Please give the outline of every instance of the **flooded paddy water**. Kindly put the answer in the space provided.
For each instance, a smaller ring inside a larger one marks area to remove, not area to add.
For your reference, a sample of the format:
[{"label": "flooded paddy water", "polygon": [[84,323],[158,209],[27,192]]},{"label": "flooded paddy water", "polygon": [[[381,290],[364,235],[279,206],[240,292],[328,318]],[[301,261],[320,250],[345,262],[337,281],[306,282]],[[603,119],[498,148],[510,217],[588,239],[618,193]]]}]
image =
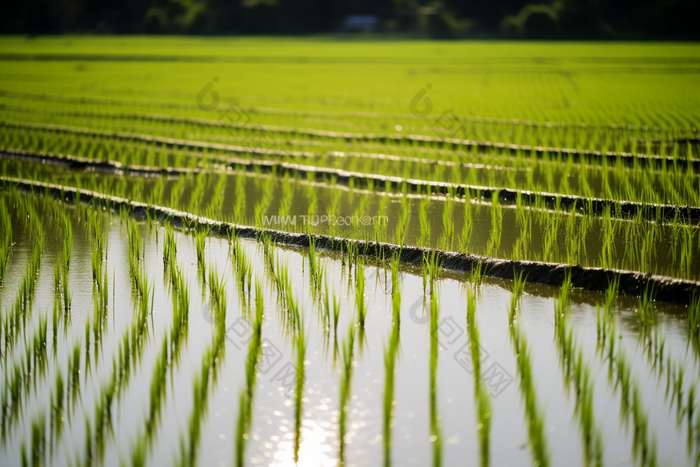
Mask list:
[{"label": "flooded paddy water", "polygon": [[[639,299],[573,289],[564,297],[558,287],[498,280],[447,271],[393,266],[361,255],[271,244],[252,240],[205,237],[90,207],[57,202],[38,195],[4,194],[1,202],[13,209],[13,248],[0,295],[2,308],[18,314],[3,318],[3,466],[38,457],[48,463],[121,465],[137,458],[174,464],[196,459],[202,465],[339,465],[427,465],[439,458],[445,465],[474,465],[487,456],[492,465],[623,463],[651,459],[660,464],[692,464],[697,456],[694,395],[698,372],[697,337],[688,331],[685,305],[649,304]],[[35,292],[23,299],[21,279],[36,243],[30,218],[38,218],[44,240]],[[71,220],[72,242],[68,279],[54,277],[65,247],[60,218]],[[183,294],[188,315],[181,339],[171,334]],[[214,374],[202,373],[202,360],[219,341]],[[480,348],[473,354],[467,315],[471,305]],[[526,345],[530,376],[523,376],[515,341]],[[131,336],[132,361],[123,363],[124,337]],[[43,438],[34,435],[38,421],[53,426]],[[251,352],[261,352],[251,380],[248,370]],[[63,287],[55,282],[67,281],[71,308],[65,312]],[[133,324],[145,305],[143,329],[137,332]],[[95,261],[101,262],[102,285],[95,285]],[[134,282],[146,280],[148,292],[141,297]],[[571,333],[568,347],[559,341],[561,328]],[[479,359],[481,387],[475,382],[475,355]],[[67,382],[63,391],[56,390],[59,372]],[[66,377],[75,364],[80,369],[75,381]],[[262,321],[257,332],[256,307],[262,307]],[[486,412],[479,412],[479,397],[488,401]],[[650,324],[641,317],[650,310],[655,316]],[[100,303],[101,287],[106,287],[106,303]],[[140,446],[146,429],[154,432]],[[49,327],[37,346],[42,326]],[[643,419],[644,433],[634,430]],[[341,418],[341,399],[347,401]],[[116,377],[116,390],[108,391]]]}]

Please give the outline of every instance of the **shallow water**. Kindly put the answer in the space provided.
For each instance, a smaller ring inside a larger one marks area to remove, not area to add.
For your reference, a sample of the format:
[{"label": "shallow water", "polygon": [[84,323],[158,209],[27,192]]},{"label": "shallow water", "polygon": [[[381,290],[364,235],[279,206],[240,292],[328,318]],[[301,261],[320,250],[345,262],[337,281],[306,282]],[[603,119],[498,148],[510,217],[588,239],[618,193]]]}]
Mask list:
[{"label": "shallow water", "polygon": [[[18,423],[11,425],[0,451],[0,465],[19,465],[21,442],[29,447],[31,421],[41,412],[48,413],[51,389],[58,367],[65,376],[68,351],[76,341],[82,346],[81,389],[74,412],[67,418],[62,439],[48,457],[53,465],[73,465],[85,458],[85,418],[93,419],[96,398],[112,372],[112,362],[122,336],[133,320],[134,300],[129,274],[126,226],[117,215],[105,214],[110,302],[107,327],[98,357],[92,351],[88,374],[84,369],[84,328],[93,311],[90,265],[91,245],[82,225],[73,215],[74,225],[70,283],[73,299],[70,326],[60,329],[56,351],[50,349],[48,369],[26,393],[26,403]],[[300,308],[307,333],[306,370],[298,465],[338,465],[340,360],[334,364],[334,345],[341,345],[355,319],[355,290],[346,257],[330,252],[319,252],[330,289],[342,299],[337,338],[319,323],[319,306],[311,294],[308,249],[275,247],[273,254],[289,267],[293,294]],[[262,246],[254,241],[241,240],[242,249],[251,261],[254,279],[263,285],[265,316],[262,334],[266,350],[258,368],[250,434],[244,455],[246,465],[294,466],[296,352],[288,329],[282,323],[277,294],[268,274]],[[402,297],[399,358],[396,367],[395,414],[392,433],[392,461],[394,465],[430,465],[437,444],[431,441],[429,303],[420,270],[405,267],[401,273]],[[479,461],[474,382],[466,347],[466,289],[472,285],[468,276],[446,272],[438,282],[440,318],[438,332],[437,408],[443,465],[473,465]],[[367,314],[363,340],[356,341],[345,451],[346,465],[379,465],[383,463],[383,399],[385,384],[384,352],[391,330],[391,271],[380,265],[365,265]],[[508,321],[512,282],[488,281],[478,287],[477,319],[486,356],[481,371],[499,373],[489,386],[492,395],[491,465],[531,465],[529,441]],[[226,283],[227,312],[225,353],[216,381],[212,382],[199,445],[199,465],[230,465],[234,463],[237,418],[240,410],[239,396],[246,386],[245,365],[251,329],[235,278],[227,240],[209,237],[205,249],[207,268],[215,268]],[[554,299],[559,289],[540,285],[527,285],[519,319],[531,350],[537,403],[545,417],[546,439],[552,465],[584,465],[581,437],[574,415],[576,397],[565,389],[554,333]],[[112,430],[105,443],[104,465],[115,466],[126,463],[146,417],[154,362],[172,322],[172,296],[165,277],[162,256],[164,228],[141,223],[140,227],[145,247],[144,263],[149,280],[154,284],[153,307],[144,351],[126,388],[112,406]],[[177,260],[190,286],[189,333],[178,364],[169,372],[165,403],[150,460],[159,464],[174,464],[193,406],[193,379],[199,371],[203,350],[211,345],[214,328],[210,314],[209,291],[200,279],[193,237],[176,231]],[[637,300],[620,298],[616,309],[618,341],[624,348],[639,386],[657,449],[659,464],[677,465],[692,464],[692,453],[687,452],[687,416],[678,423],[670,393],[666,395],[666,372],[651,367],[638,344]],[[575,290],[572,299],[571,326],[594,380],[594,418],[604,441],[604,465],[632,462],[632,427],[621,426],[619,389],[608,378],[608,364],[596,350],[596,303],[603,303],[604,295]],[[689,344],[682,307],[657,304],[658,328],[666,340],[665,354],[685,369],[684,398],[699,376],[698,360]],[[53,261],[60,248],[49,240],[52,229],[47,220],[41,270],[31,320],[24,336],[32,336],[40,315],[51,315],[53,300]],[[12,304],[30,247],[18,224],[12,258],[0,300],[4,317]],[[24,347],[23,342],[2,359],[0,376],[4,380]]]}]

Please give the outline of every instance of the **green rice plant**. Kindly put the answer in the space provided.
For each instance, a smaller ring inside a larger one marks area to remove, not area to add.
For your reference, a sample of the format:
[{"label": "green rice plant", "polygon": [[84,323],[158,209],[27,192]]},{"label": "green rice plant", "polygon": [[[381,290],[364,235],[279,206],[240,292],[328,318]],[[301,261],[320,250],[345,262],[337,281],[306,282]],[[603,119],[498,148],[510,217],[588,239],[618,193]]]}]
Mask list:
[{"label": "green rice plant", "polygon": [[424,282],[427,279],[431,296],[435,293],[436,281],[441,275],[443,266],[437,254],[434,251],[430,253],[424,253],[423,261],[424,267]]},{"label": "green rice plant", "polygon": [[174,291],[173,298],[173,326],[171,330],[170,340],[172,344],[171,360],[177,362],[183,339],[186,340],[189,320],[189,290],[186,284],[181,270],[176,265],[174,271],[173,286]]},{"label": "green rice plant", "polygon": [[51,393],[50,429],[50,436],[52,443],[60,440],[62,434],[64,406],[66,398],[66,388],[60,368],[56,371],[56,380],[54,388]]},{"label": "green rice plant", "polygon": [[471,200],[467,198],[464,203],[463,219],[463,223],[462,228],[459,239],[460,251],[468,253],[474,221],[473,222],[472,205]]},{"label": "green rice plant", "polygon": [[176,261],[177,248],[174,233],[174,229],[171,223],[167,222],[164,224],[165,232],[163,247],[163,256],[164,268],[168,267],[170,263]]},{"label": "green rice plant", "polygon": [[410,219],[410,199],[406,196],[405,187],[405,183],[403,186],[404,189],[403,196],[400,201],[399,217],[395,231],[395,243],[399,245],[405,244],[406,238],[406,232]]},{"label": "green rice plant", "polygon": [[480,462],[481,467],[488,467],[490,464],[490,438],[491,416],[492,409],[491,406],[490,394],[483,382],[479,380],[475,380],[475,385],[477,389],[475,394],[477,401],[477,416],[478,422],[476,426],[479,438]]},{"label": "green rice plant", "polygon": [[491,204],[491,227],[486,249],[486,256],[492,257],[496,257],[500,246],[502,231],[502,226],[503,212],[499,203],[499,191],[494,191],[492,195]]},{"label": "green rice plant", "polygon": [[340,299],[339,299],[334,290],[333,297],[333,322],[334,336],[338,337],[337,336],[337,332],[338,324],[340,313]]},{"label": "green rice plant", "polygon": [[454,233],[454,219],[453,221],[454,201],[448,197],[444,203],[442,219],[442,234],[439,243],[439,248],[446,251],[451,250]]},{"label": "green rice plant", "polygon": [[398,257],[396,254],[392,260],[392,312],[393,316],[391,333],[386,347],[384,352],[385,374],[386,374],[383,404],[383,412],[384,418],[383,429],[384,451],[384,462],[385,466],[391,465],[391,446],[392,436],[391,431],[394,412],[395,400],[394,396],[395,390],[395,368],[400,342],[400,317],[401,297],[400,290],[398,286]]},{"label": "green rice plant", "polygon": [[481,380],[481,371],[480,362],[481,358],[480,343],[480,339],[478,327],[475,316],[476,312],[476,297],[474,293],[471,289],[467,289],[467,333],[469,340],[471,358],[474,372],[475,383]]},{"label": "green rice plant", "polygon": [[246,200],[246,196],[247,192],[246,187],[246,177],[242,176],[237,176],[235,179],[235,184],[234,221],[240,225],[244,225],[247,223]]},{"label": "green rice plant", "polygon": [[228,179],[228,175],[222,172],[218,175],[216,185],[214,186],[212,196],[204,212],[204,216],[208,218],[216,219],[221,216],[224,200],[224,195],[225,189]]},{"label": "green rice plant", "polygon": [[[517,359],[517,372],[519,379],[519,388],[524,405],[524,409],[528,425],[529,448],[533,459],[533,465],[544,466],[549,465],[549,454],[544,429],[544,415],[539,408],[536,399],[530,352],[521,325],[515,324],[510,327],[510,336]],[[514,303],[519,306],[517,299]]]},{"label": "green rice plant", "polygon": [[205,278],[206,276],[206,260],[205,253],[206,241],[209,234],[209,228],[198,228],[194,230],[193,234],[195,241],[196,252],[197,260],[197,264],[200,275],[200,277]]},{"label": "green rice plant", "polygon": [[317,256],[315,245],[315,240],[312,238],[309,243],[309,268],[311,280],[311,287],[312,295],[315,299],[322,295],[321,284],[322,284],[325,271],[325,268],[323,264]]},{"label": "green rice plant", "polygon": [[364,261],[359,257],[355,269],[356,272],[355,277],[355,297],[356,305],[360,327],[364,328],[367,309],[365,294]]},{"label": "green rice plant", "polygon": [[241,300],[244,304],[248,301],[247,297],[250,297],[252,284],[252,265],[242,246],[240,241],[237,239],[230,244],[230,248],[234,269],[234,273],[238,286],[238,290]]},{"label": "green rice plant", "polygon": [[0,230],[2,233],[2,238],[0,238],[0,284],[2,284],[7,265],[9,261],[12,242],[12,224],[11,217],[4,198],[0,199]]},{"label": "green rice plant", "polygon": [[632,383],[632,414],[634,426],[633,437],[633,459],[639,458],[641,465],[656,465],[650,463],[655,460],[655,439],[649,434],[648,415],[644,409],[638,384],[636,381]]},{"label": "green rice plant", "polygon": [[351,324],[348,328],[348,334],[342,345],[342,363],[340,383],[339,438],[339,463],[344,466],[345,461],[346,431],[347,415],[350,409],[352,373],[354,358],[354,344],[356,333],[356,327]]},{"label": "green rice plant", "polygon": [[[221,279],[215,268],[209,270],[208,278],[209,294],[213,307],[217,313],[226,309],[226,300],[225,281]],[[215,318],[218,320],[221,317],[217,315]]]},{"label": "green rice plant", "polygon": [[245,447],[252,422],[252,406],[256,383],[257,366],[262,354],[262,327],[264,306],[262,288],[256,280],[255,291],[255,313],[252,319],[252,326],[253,330],[249,346],[248,355],[246,361],[246,387],[241,392],[239,402],[239,414],[236,429],[236,442],[235,446],[236,458],[236,465],[242,467],[245,463]]},{"label": "green rice plant", "polygon": [[478,432],[480,452],[480,464],[484,467],[489,466],[490,452],[490,426],[491,408],[490,395],[486,386],[481,377],[481,360],[480,339],[478,327],[476,320],[476,297],[474,293],[471,289],[467,289],[467,333],[469,341],[469,346],[472,365],[474,370],[475,396],[477,407],[477,423],[476,427]]},{"label": "green rice plant", "polygon": [[531,356],[524,337],[521,331],[517,331],[513,341],[517,350],[517,366],[520,382],[521,394],[524,400],[525,410],[528,421],[528,436],[532,449],[533,465],[544,466],[549,465],[549,457],[547,443],[544,431],[544,415],[537,406],[534,390],[534,383],[531,365]]},{"label": "green rice plant", "polygon": [[430,441],[433,445],[433,465],[439,467],[442,463],[442,446],[440,418],[437,412],[437,386],[438,340],[439,306],[437,296],[431,292],[430,325],[430,383]]},{"label": "green rice plant", "polygon": [[472,266],[470,275],[470,279],[474,286],[477,290],[482,284],[486,273],[486,267],[481,259],[475,262]]},{"label": "green rice plant", "polygon": [[297,331],[295,344],[296,352],[296,368],[295,399],[294,403],[295,407],[295,426],[294,449],[294,462],[299,463],[299,450],[302,440],[301,426],[302,422],[304,385],[305,381],[305,364],[307,340],[305,333],[303,322],[300,322]]},{"label": "green rice plant", "polygon": [[658,352],[654,345],[655,341],[652,335],[652,330],[656,329],[657,319],[656,312],[653,307],[652,304],[654,292],[652,286],[651,288],[647,287],[639,300],[638,311],[639,339],[643,344],[649,355],[651,355]]},{"label": "green rice plant", "polygon": [[420,233],[419,246],[430,247],[431,232],[431,228],[430,221],[428,215],[428,211],[430,207],[430,200],[427,196],[420,199],[419,204],[419,221]]},{"label": "green rice plant", "polygon": [[37,466],[44,465],[46,461],[46,446],[47,442],[46,437],[46,428],[44,413],[40,412],[31,422],[31,458],[33,466]]},{"label": "green rice plant", "polygon": [[514,273],[513,286],[513,291],[511,295],[511,301],[509,313],[509,323],[511,327],[513,325],[518,307],[521,301],[524,290],[526,280],[523,276],[524,272],[522,270],[517,273]]}]

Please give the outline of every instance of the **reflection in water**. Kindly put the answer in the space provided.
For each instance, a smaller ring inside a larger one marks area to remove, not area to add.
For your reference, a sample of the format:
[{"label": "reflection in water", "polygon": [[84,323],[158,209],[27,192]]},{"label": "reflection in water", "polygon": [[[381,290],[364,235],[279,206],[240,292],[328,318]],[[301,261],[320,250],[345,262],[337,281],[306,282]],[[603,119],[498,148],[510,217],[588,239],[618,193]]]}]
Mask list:
[{"label": "reflection in water", "polygon": [[[329,429],[331,428],[329,423],[320,424],[314,420],[308,419],[302,420],[301,435],[302,442],[299,446],[298,459],[297,463],[294,462],[295,454],[295,449],[293,437],[292,433],[286,433],[277,444],[277,450],[273,455],[273,461],[268,465],[276,467],[326,467],[335,466],[339,463],[337,458],[331,454],[332,449],[328,441],[335,434]],[[286,430],[288,428],[283,426],[279,428]]]}]

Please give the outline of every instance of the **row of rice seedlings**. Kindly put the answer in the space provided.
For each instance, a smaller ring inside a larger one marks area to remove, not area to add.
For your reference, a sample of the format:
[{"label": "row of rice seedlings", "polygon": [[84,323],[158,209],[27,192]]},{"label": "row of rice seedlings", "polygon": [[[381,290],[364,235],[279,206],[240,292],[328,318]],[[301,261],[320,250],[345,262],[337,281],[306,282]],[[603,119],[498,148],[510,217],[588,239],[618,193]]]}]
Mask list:
[{"label": "row of rice seedlings", "polygon": [[129,257],[129,270],[133,288],[139,298],[144,298],[148,287],[145,270],[145,266],[142,262],[145,246],[142,241],[139,225],[133,218],[128,218],[127,223],[127,229],[129,248],[128,247]]},{"label": "row of rice seedlings", "polygon": [[175,465],[183,466],[196,464],[199,441],[201,434],[201,425],[208,408],[207,403],[211,385],[216,382],[218,371],[225,353],[226,329],[226,303],[225,288],[221,283],[215,297],[211,297],[214,312],[215,328],[211,345],[205,350],[199,372],[194,376],[193,391],[193,408],[189,418],[187,433],[181,435],[179,452]]},{"label": "row of rice seedlings", "polygon": [[234,275],[236,279],[237,287],[242,303],[246,304],[249,300],[246,298],[251,296],[252,278],[252,265],[241,243],[240,239],[234,236],[230,240],[230,253],[232,257]]},{"label": "row of rice seedlings", "polygon": [[116,390],[118,394],[125,389],[129,381],[131,372],[140,360],[148,338],[148,318],[152,311],[155,294],[154,284],[149,279],[145,269],[145,264],[143,260],[145,246],[143,245],[138,224],[132,218],[128,218],[127,223],[129,262],[129,271],[132,287],[135,293],[134,316],[129,328],[123,334],[119,346],[118,355],[114,357],[113,364],[116,370]]},{"label": "row of rice seedlings", "polygon": [[609,378],[612,378],[612,366],[615,360],[615,347],[617,340],[616,321],[614,311],[614,306],[619,290],[619,276],[615,276],[610,282],[605,292],[605,296],[604,305],[602,309],[600,305],[596,305],[597,348],[597,352],[603,354],[608,361],[609,365]]},{"label": "row of rice seedlings", "polygon": [[391,463],[392,428],[393,424],[394,408],[396,404],[395,397],[395,371],[396,363],[400,346],[400,321],[401,298],[399,271],[399,256],[394,254],[391,264],[391,274],[392,286],[391,290],[392,306],[392,319],[391,332],[384,353],[385,372],[386,376],[383,403],[383,429],[384,451],[384,465],[388,467]]},{"label": "row of rice seedlings", "polygon": [[404,185],[402,198],[400,200],[399,216],[396,225],[394,239],[394,243],[400,245],[406,244],[406,233],[410,218],[410,202]]},{"label": "row of rice seedlings", "polygon": [[175,231],[173,225],[167,222],[164,225],[164,231],[165,231],[163,243],[163,259],[164,269],[167,269],[171,264],[176,265],[177,245],[175,238]]},{"label": "row of rice seedlings", "polygon": [[[626,175],[621,179],[625,183],[629,177],[630,176]],[[562,183],[566,181],[568,177],[557,177],[561,179]],[[676,203],[680,205],[689,204],[694,204],[692,203],[684,202],[682,203]],[[623,169],[628,170],[630,170],[629,169],[622,167]],[[585,186],[590,186],[586,182]],[[654,190],[650,190],[652,194],[653,192],[654,194]],[[562,191],[571,191],[569,190],[559,190]],[[583,173],[587,172],[584,170],[585,171],[580,171]],[[658,198],[655,202],[659,202]],[[685,176],[688,174],[682,174]],[[648,183],[644,185],[649,185]],[[666,185],[668,184],[664,184],[662,185]],[[529,187],[527,188],[531,188],[533,187]],[[688,178],[687,176],[686,179]],[[565,188],[567,187],[562,187]]]},{"label": "row of rice seedlings", "polygon": [[502,233],[502,224],[503,212],[499,205],[499,191],[494,191],[492,195],[491,204],[491,222],[490,233],[486,248],[486,255],[490,257],[497,257],[500,245]]},{"label": "row of rice seedlings", "polygon": [[635,379],[632,383],[632,410],[631,410],[634,427],[633,428],[633,460],[639,459],[640,465],[656,467],[656,437],[655,433],[649,433],[649,427],[648,414],[645,409],[643,401],[641,399],[641,393],[638,382]]},{"label": "row of rice seedlings", "polygon": [[365,295],[364,259],[362,257],[358,257],[356,261],[355,270],[355,299],[359,326],[364,329],[367,310],[367,305]]},{"label": "row of rice seedlings", "polygon": [[253,406],[256,385],[257,369],[262,353],[262,327],[264,316],[264,306],[262,288],[259,282],[256,281],[255,290],[255,314],[251,317],[252,325],[252,334],[250,339],[246,361],[246,386],[241,391],[239,398],[239,413],[236,428],[235,457],[236,467],[242,467],[245,465],[245,455],[246,441],[248,440],[252,424]]},{"label": "row of rice seedlings", "polygon": [[92,246],[92,255],[91,259],[92,265],[93,291],[94,312],[91,322],[93,327],[95,355],[98,358],[107,317],[109,301],[109,279],[106,265],[104,264],[106,247],[106,237],[103,226],[104,218],[102,212],[88,207],[84,212],[84,218],[87,222],[88,232]]},{"label": "row of rice seedlings", "polygon": [[[262,187],[257,187],[261,197],[257,201],[254,206],[254,225],[257,227],[264,227],[264,217],[272,200],[272,195],[273,191],[272,186],[274,182],[273,178],[267,179]],[[262,179],[256,178],[256,183]],[[310,223],[307,227],[311,228]]]},{"label": "row of rice seedlings", "polygon": [[4,345],[3,358],[7,358],[7,353],[13,349],[18,337],[22,335],[32,312],[37,282],[41,264],[41,258],[43,250],[44,234],[43,224],[35,207],[35,198],[18,197],[16,206],[19,216],[28,219],[26,223],[28,230],[27,237],[31,245],[31,249],[24,275],[20,283],[18,292],[3,325],[4,335]]},{"label": "row of rice seedlings", "polygon": [[193,236],[195,241],[195,245],[197,260],[197,265],[200,279],[204,282],[204,280],[207,276],[206,272],[206,258],[205,253],[206,241],[210,231],[210,229],[206,227],[201,227],[194,229]]},{"label": "row of rice seedlings", "polygon": [[[555,148],[600,149],[632,153],[643,152],[683,157],[677,153],[685,153],[687,136],[693,132],[688,128],[666,128],[656,125],[639,126],[619,125],[592,128],[589,124],[581,126],[549,121],[486,121],[481,117],[468,116],[459,118],[469,121],[472,133],[494,141]],[[148,125],[131,115],[96,112],[81,112],[59,111],[62,119],[82,128],[86,125],[104,129],[156,132],[169,136],[197,137],[197,141],[239,141],[244,135],[228,136],[221,135],[219,122],[194,121],[170,115],[148,120]],[[307,151],[325,147],[339,149],[342,156],[351,156],[353,151],[387,148],[401,154],[421,154],[430,153],[429,158],[437,157],[432,153],[442,154],[452,149],[450,144],[424,144],[417,147],[410,141],[383,141],[379,143],[362,139],[349,141],[341,137],[304,134],[294,130],[294,139],[271,137],[270,129],[257,129],[267,134],[263,141],[287,148],[292,143],[296,149]],[[24,134],[29,132],[40,133],[35,129],[26,129],[20,134],[4,136],[3,141],[30,144],[48,151],[49,144],[74,151],[79,149],[91,152],[91,157],[104,157],[120,143],[107,138],[105,133],[93,133],[79,138],[76,134]],[[354,117],[345,115],[342,120],[313,119],[327,129],[338,130],[338,124],[347,131],[361,126],[376,129],[377,125],[392,126],[394,117],[383,116],[361,124]],[[148,157],[155,160],[156,143],[128,143],[137,148],[129,150],[132,161]],[[27,114],[37,113],[36,107],[26,106],[13,106],[11,115],[24,121]],[[279,128],[282,123],[295,126],[300,124],[298,120],[282,120],[279,115],[268,115],[259,117]],[[411,131],[428,134],[433,132],[428,125],[411,128]],[[561,159],[561,155],[555,152],[545,154],[545,160]],[[250,130],[230,128],[226,130],[237,133]],[[133,112],[143,112],[142,108],[136,107]],[[486,156],[494,151],[483,151]]]},{"label": "row of rice seedlings", "polygon": [[567,275],[561,287],[560,295],[554,306],[555,316],[555,339],[560,358],[564,383],[567,392],[573,382],[576,403],[574,416],[578,421],[583,444],[584,462],[587,465],[593,464],[602,466],[603,451],[601,434],[595,423],[593,401],[593,385],[590,374],[590,368],[583,360],[583,350],[576,346],[569,320],[570,314],[570,296],[572,287],[570,275]]},{"label": "row of rice seedlings", "polygon": [[[389,195],[392,191],[392,182],[388,180],[385,184],[385,196],[380,197],[377,210],[377,215],[379,219],[388,218],[387,213],[389,199]],[[387,241],[388,222],[383,222],[374,222],[374,241],[380,243]]]},{"label": "row of rice seedlings", "polygon": [[605,294],[605,312],[598,312],[599,343],[603,345],[607,342],[606,349],[604,353],[609,362],[609,381],[614,379],[614,391],[620,393],[620,415],[621,423],[628,427],[631,415],[633,426],[633,440],[632,453],[635,460],[639,457],[640,465],[656,465],[656,455],[655,436],[648,434],[648,417],[642,405],[641,394],[638,382],[632,377],[631,365],[627,359],[623,346],[615,344],[617,340],[615,320],[613,308],[619,289],[619,282],[615,280],[609,284]]},{"label": "row of rice seedlings", "polygon": [[302,440],[302,430],[303,400],[305,380],[305,360],[307,344],[306,332],[304,328],[303,318],[299,323],[295,339],[296,363],[295,400],[294,399],[295,415],[294,454],[294,461],[297,465],[299,461],[299,451]]},{"label": "row of rice seedlings", "polygon": [[31,422],[30,438],[31,442],[29,450],[30,452],[30,458],[27,455],[27,450],[24,441],[21,442],[20,453],[22,466],[29,466],[30,462],[29,459],[31,458],[31,465],[34,466],[40,466],[46,464],[46,425],[44,413],[40,412]]},{"label": "row of rice seedlings", "polygon": [[424,253],[422,265],[423,267],[423,281],[424,293],[426,290],[426,286],[428,286],[431,297],[435,293],[436,281],[442,273],[443,266],[439,258],[433,251],[429,253]]},{"label": "row of rice seedlings", "polygon": [[433,466],[438,467],[442,465],[442,433],[440,419],[437,406],[437,371],[439,346],[438,337],[439,311],[439,304],[437,295],[434,291],[434,287],[431,284],[430,307],[430,367],[429,371],[430,389],[430,396],[429,400],[430,410],[430,436],[429,440],[432,444],[433,448]]},{"label": "row of rice seedlings", "polygon": [[219,173],[216,183],[214,187],[212,196],[204,210],[204,215],[209,218],[217,218],[221,217],[224,200],[225,187],[226,187],[228,175],[225,173]]},{"label": "row of rice seedlings", "polygon": [[347,416],[350,411],[352,378],[353,374],[354,358],[354,350],[357,327],[351,323],[348,327],[348,333],[342,344],[342,363],[340,379],[339,430],[339,465],[345,465],[346,428],[347,422]]},{"label": "row of rice seedlings", "polygon": [[[538,178],[546,179],[548,188],[555,189],[554,179],[559,180],[559,191],[572,191],[567,175],[573,172],[574,163],[571,154],[566,160],[566,164],[562,165],[562,155],[547,155],[543,158],[537,160],[539,165],[534,163],[536,158],[530,157],[525,160],[520,153],[514,160],[508,156],[504,160],[513,161],[515,165],[526,163],[531,171],[546,172],[545,174],[538,174]],[[629,167],[613,163],[609,168],[606,161],[606,170],[614,170],[615,183],[623,186],[615,192],[621,196],[630,194],[640,196],[650,196],[658,199],[659,195],[652,190],[644,190],[644,185],[653,185],[654,180],[649,179],[649,175],[640,169],[641,165]],[[407,169],[407,164],[399,164],[383,161],[375,171],[385,172],[394,174],[401,173],[408,178],[426,177],[431,174],[425,170],[425,164],[417,165],[421,173],[413,173]],[[585,179],[589,170],[582,170],[575,173],[579,179],[577,184],[581,187],[591,186]],[[671,166],[672,173],[669,175],[669,167],[664,167],[661,172],[663,177],[673,176],[679,178],[677,167]],[[480,173],[487,172],[490,181],[495,172],[495,166],[488,169],[480,169]],[[590,165],[592,170],[601,170],[600,164],[592,164],[584,160],[583,164]],[[84,135],[72,137],[84,141],[88,139]],[[628,172],[625,177],[620,177],[617,170]],[[669,190],[669,196],[677,194],[678,190]],[[127,143],[130,147],[143,145],[139,143]],[[662,181],[658,184],[663,186],[668,184]],[[477,179],[475,184],[483,184]],[[539,183],[537,189],[544,188]],[[440,175],[437,170],[435,176]],[[312,160],[309,162],[319,164]],[[633,179],[634,183],[628,181]],[[477,171],[472,169],[472,173]],[[690,204],[686,202],[680,204]]]},{"label": "row of rice seedlings", "polygon": [[470,197],[465,198],[463,213],[463,222],[462,229],[460,233],[459,242],[459,250],[462,252],[467,252],[468,247],[470,243],[473,228],[474,224],[473,215],[473,210],[471,201]]},{"label": "row of rice seedlings", "polygon": [[[529,258],[525,256],[521,259],[542,259],[546,257],[551,260],[564,261],[571,261],[585,251],[585,237],[587,230],[588,222],[580,221],[577,234],[579,238],[575,240],[569,235],[563,235],[566,252],[558,253],[558,245],[557,241],[560,221],[558,217],[550,215],[537,217],[542,221],[542,230],[545,234],[543,243],[543,247],[546,254],[541,257],[534,250]],[[617,235],[612,235],[613,231],[603,229],[603,233],[608,232],[611,242],[606,241],[602,243],[603,252],[600,261],[603,266],[610,267],[628,267],[632,269],[639,269],[639,263],[651,268],[650,262],[635,258],[643,251],[650,252],[652,236],[646,242],[646,249],[628,247],[620,253],[621,257],[615,260],[614,241]],[[699,237],[691,235],[682,235],[682,244],[681,253],[674,254],[674,256],[683,256],[683,252],[693,250],[692,245]],[[565,224],[567,231],[571,230],[576,231],[574,220],[569,217],[571,213],[569,211]],[[514,251],[520,251],[523,247],[521,239],[518,245],[513,246]],[[500,241],[493,237],[490,244],[494,245]],[[679,226],[676,230],[681,231],[689,226]],[[493,227],[491,234],[495,235],[497,229]],[[627,231],[621,230],[617,233],[622,234]],[[689,262],[686,254],[684,261]],[[584,215],[586,220],[592,217]],[[593,261],[591,265],[596,265],[597,261]],[[613,249],[606,248],[609,244]],[[615,219],[615,224],[621,223]],[[658,267],[658,262],[656,262],[654,267]],[[681,261],[677,257],[674,261]],[[646,258],[650,255],[645,252]],[[687,271],[689,267],[682,270]],[[687,272],[683,274],[692,274]],[[621,227],[629,227],[625,225]]]},{"label": "row of rice seedlings", "polygon": [[476,295],[469,287],[467,290],[467,333],[469,341],[469,348],[473,370],[475,387],[474,391],[477,408],[477,421],[476,428],[478,433],[479,441],[480,465],[486,467],[489,465],[490,451],[491,403],[490,394],[485,384],[481,378],[481,353],[480,338],[478,326],[476,319]]},{"label": "row of rice seedlings", "polygon": [[19,417],[22,413],[23,406],[30,394],[32,388],[36,389],[37,381],[45,379],[46,370],[48,362],[47,345],[47,320],[46,316],[40,316],[34,334],[30,336],[25,336],[25,344],[18,363],[16,359],[11,369],[9,361],[3,361],[4,385],[0,398],[0,404],[2,420],[2,438],[4,443],[6,431],[19,421]]},{"label": "row of rice seedlings", "polygon": [[325,266],[321,260],[317,257],[315,241],[312,237],[309,244],[309,268],[311,283],[311,288],[312,296],[316,299],[322,295],[322,291],[321,287],[324,282]]},{"label": "row of rice seedlings", "polygon": [[104,385],[98,394],[95,404],[93,420],[91,424],[86,415],[86,421],[85,438],[86,436],[85,449],[82,464],[88,466],[102,463],[104,459],[105,449],[106,435],[113,432],[112,416],[112,403],[117,393],[118,387],[117,376],[117,372],[112,372],[110,380]]},{"label": "row of rice seedlings", "polygon": [[638,342],[642,344],[643,350],[647,356],[648,361],[652,364],[652,368],[657,368],[657,361],[660,371],[663,364],[663,355],[665,344],[665,338],[659,336],[658,321],[657,313],[652,304],[654,291],[652,286],[651,288],[647,287],[640,298],[637,313],[639,330],[638,335]]},{"label": "row of rice seedlings", "polygon": [[524,289],[524,278],[520,275],[514,278],[514,293],[515,297],[511,299],[511,308],[508,318],[513,317],[512,322],[509,327],[511,339],[516,356],[517,364],[516,368],[519,379],[519,387],[523,401],[528,427],[529,448],[533,459],[533,465],[545,467],[549,464],[549,451],[544,426],[544,415],[537,403],[531,361],[531,355],[521,325],[517,322],[518,310],[521,305],[521,297],[515,293],[521,294]]},{"label": "row of rice seedlings", "polygon": [[[182,272],[176,263],[174,253],[170,258],[173,271],[172,287],[173,311],[173,320],[169,335],[165,335],[161,349],[156,359],[150,387],[149,407],[143,430],[138,436],[131,450],[131,462],[133,466],[141,466],[145,465],[157,433],[162,408],[165,403],[167,387],[165,382],[169,371],[172,375],[173,366],[178,365],[183,343],[187,337],[189,306],[189,291]],[[168,246],[171,251],[175,250],[175,243]]]},{"label": "row of rice seedlings", "polygon": [[[63,208],[61,219],[63,242],[63,246],[61,250],[61,258],[56,264],[56,274],[57,280],[60,272],[60,282],[64,316],[68,319],[71,309],[72,297],[69,286],[69,272],[73,241],[72,234],[72,224],[65,210]],[[57,295],[58,293],[58,283],[57,286]]]},{"label": "row of rice seedlings", "polygon": [[0,238],[0,285],[2,285],[4,276],[10,257],[12,242],[12,222],[10,212],[7,206],[6,198],[3,195],[0,199],[0,232],[2,232],[2,238]]},{"label": "row of rice seedlings", "polygon": [[418,241],[418,245],[426,247],[430,246],[431,230],[431,224],[428,217],[428,211],[430,207],[431,202],[429,197],[422,197],[419,202],[419,216],[420,236]]}]

